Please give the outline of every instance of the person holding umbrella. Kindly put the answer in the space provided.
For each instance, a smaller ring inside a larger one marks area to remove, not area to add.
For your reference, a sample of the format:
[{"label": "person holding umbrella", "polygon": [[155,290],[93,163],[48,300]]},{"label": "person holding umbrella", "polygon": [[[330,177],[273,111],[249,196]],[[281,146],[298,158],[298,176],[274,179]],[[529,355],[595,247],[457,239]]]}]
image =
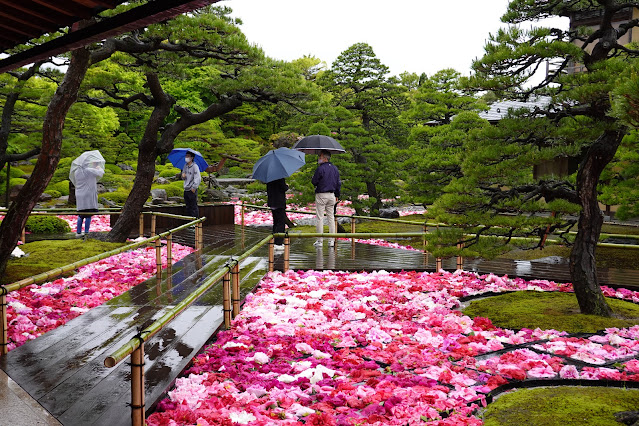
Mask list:
[{"label": "person holding umbrella", "polygon": [[186,207],[186,215],[199,218],[199,213],[197,195],[198,188],[201,182],[200,169],[194,160],[195,158],[195,153],[190,151],[186,151],[185,156],[185,163],[182,169],[182,178],[184,182],[183,186],[184,190],[184,196]]},{"label": "person holding umbrella", "polygon": [[[271,208],[273,219],[273,233],[281,233],[285,231],[285,226],[288,221],[286,214],[286,193],[288,186],[285,181],[285,178],[290,176],[305,164],[305,156],[303,152],[292,150],[288,148],[283,147],[270,151],[254,164],[252,177],[267,184],[267,206]],[[284,251],[284,237],[274,238],[275,251]]]},{"label": "person holding umbrella", "polygon": [[86,151],[73,161],[71,167],[69,177],[75,187],[76,205],[78,213],[76,236],[81,236],[89,233],[92,215],[84,215],[79,213],[98,213],[97,183],[104,175],[105,160],[99,151],[95,150],[93,151]]},{"label": "person holding umbrella", "polygon": [[[285,226],[287,221],[286,208],[286,192],[289,188],[283,177],[266,183],[267,191],[267,206],[271,209],[273,220],[273,233],[283,233],[285,230]],[[274,251],[284,251],[284,237],[276,237],[274,240]]]},{"label": "person holding umbrella", "polygon": [[[328,218],[329,233],[334,234],[336,230],[334,215],[335,207],[340,196],[341,184],[339,171],[336,166],[330,162],[331,152],[327,150],[321,150],[318,156],[318,166],[313,176],[311,181],[315,188],[316,217],[317,215],[316,231],[319,235],[323,233],[324,215]],[[324,239],[320,238],[313,245],[322,247]],[[330,238],[329,243],[330,248],[334,246],[334,240]]]}]

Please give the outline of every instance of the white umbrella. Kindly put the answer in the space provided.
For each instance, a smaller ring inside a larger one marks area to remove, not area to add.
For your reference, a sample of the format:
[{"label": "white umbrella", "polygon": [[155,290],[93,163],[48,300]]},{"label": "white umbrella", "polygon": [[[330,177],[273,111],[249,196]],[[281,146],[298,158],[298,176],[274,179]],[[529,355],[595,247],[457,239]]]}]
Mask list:
[{"label": "white umbrella", "polygon": [[89,168],[98,169],[104,170],[105,166],[105,160],[101,154],[97,149],[92,151],[87,151],[83,153],[78,157],[74,159],[71,165],[69,176],[70,181],[76,186],[75,176],[75,172],[80,168],[85,169]]}]

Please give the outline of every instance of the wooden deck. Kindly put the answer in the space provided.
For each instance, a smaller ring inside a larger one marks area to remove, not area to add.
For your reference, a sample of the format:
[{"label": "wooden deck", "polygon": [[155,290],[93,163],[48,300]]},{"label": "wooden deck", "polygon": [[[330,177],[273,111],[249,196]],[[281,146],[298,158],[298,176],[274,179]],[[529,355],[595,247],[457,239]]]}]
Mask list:
[{"label": "wooden deck", "polygon": [[[205,248],[201,252],[190,255],[163,273],[161,279],[151,279],[123,294],[0,358],[0,368],[64,425],[124,425],[130,423],[130,369],[125,361],[111,370],[103,366],[105,357],[133,337],[136,331],[160,316],[168,309],[181,301],[232,256],[237,256],[268,234],[268,228],[248,228],[244,231],[234,225],[204,227]],[[146,344],[146,406],[149,412],[192,359],[223,323],[221,286],[216,286],[208,292]],[[379,270],[435,270],[435,259],[420,252],[388,248],[342,240],[332,249],[325,242],[323,247],[315,248],[312,239],[292,238],[290,267],[294,269]],[[551,259],[534,262],[467,260],[464,269],[483,273],[569,281],[568,267]],[[268,268],[266,246],[241,263],[241,289],[242,297],[252,290]],[[603,284],[639,288],[639,271],[601,270],[600,275]],[[192,245],[193,232],[186,231],[174,237],[176,242]],[[456,270],[456,259],[446,259],[443,264],[444,269]],[[276,255],[275,269],[283,268],[283,255]]]}]

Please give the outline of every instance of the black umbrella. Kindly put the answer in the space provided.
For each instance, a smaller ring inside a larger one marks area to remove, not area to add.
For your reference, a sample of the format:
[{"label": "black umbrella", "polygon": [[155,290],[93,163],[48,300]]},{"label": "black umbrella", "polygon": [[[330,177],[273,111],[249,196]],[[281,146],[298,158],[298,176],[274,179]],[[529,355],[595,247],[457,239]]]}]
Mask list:
[{"label": "black umbrella", "polygon": [[292,148],[303,152],[306,154],[319,154],[323,150],[329,151],[333,154],[338,153],[344,153],[345,150],[340,143],[331,137],[323,135],[311,135],[303,138],[296,143]]}]

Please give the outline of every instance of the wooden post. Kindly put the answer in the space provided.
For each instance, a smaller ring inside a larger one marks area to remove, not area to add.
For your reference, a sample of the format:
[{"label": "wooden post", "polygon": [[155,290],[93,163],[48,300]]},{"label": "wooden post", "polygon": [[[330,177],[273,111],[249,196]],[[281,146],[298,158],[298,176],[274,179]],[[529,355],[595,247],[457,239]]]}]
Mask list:
[{"label": "wooden post", "polygon": [[0,286],[0,319],[1,323],[0,332],[0,355],[6,355],[8,352],[8,332],[7,309],[7,292],[4,286]]},{"label": "wooden post", "polygon": [[245,224],[245,212],[244,201],[241,201],[241,227],[244,228]]},{"label": "wooden post", "polygon": [[284,245],[285,249],[284,250],[284,268],[283,272],[284,272],[288,271],[290,263],[290,238],[287,233],[287,235],[284,240]]},{"label": "wooden post", "polygon": [[198,250],[201,250],[203,247],[203,224],[204,223],[200,222],[196,225],[196,230],[198,231],[197,236],[198,234]]},{"label": "wooden post", "polygon": [[272,237],[269,241],[268,246],[268,268],[269,272],[273,272],[274,270],[274,240]]},{"label": "wooden post", "polygon": [[167,236],[167,268],[170,268],[172,265],[172,235],[170,232]]},{"label": "wooden post", "polygon": [[141,212],[139,218],[139,237],[143,237],[144,235],[144,216]]},{"label": "wooden post", "polygon": [[152,214],[151,217],[151,231],[150,236],[153,237],[156,235],[156,219],[157,219],[155,214]]},{"label": "wooden post", "polygon": [[222,281],[223,283],[223,304],[224,324],[226,329],[230,329],[232,316],[231,305],[231,295],[230,274],[227,272],[223,277]]},{"label": "wooden post", "polygon": [[232,287],[232,317],[235,318],[239,314],[240,310],[240,266],[238,261],[233,267],[231,271],[232,281],[231,283]]},{"label": "wooden post", "polygon": [[437,257],[436,260],[436,272],[439,272],[442,268],[442,258]]},{"label": "wooden post", "polygon": [[[351,233],[355,233],[356,227],[356,220],[355,218],[351,216],[350,221],[351,219],[351,227],[350,231]],[[351,239],[352,244],[356,243],[355,242],[355,238],[353,236]]]},{"label": "wooden post", "polygon": [[131,417],[133,426],[143,426],[145,423],[145,399],[144,390],[145,386],[144,351],[144,341],[140,338],[140,346],[132,352],[131,357]]},{"label": "wooden post", "polygon": [[156,256],[156,272],[161,275],[162,265],[161,244],[161,242],[159,238],[155,240]]},{"label": "wooden post", "polygon": [[426,252],[426,247],[427,243],[426,238],[426,233],[428,232],[428,228],[424,223],[423,228],[423,251]]},{"label": "wooden post", "polygon": [[[462,270],[463,268],[463,258],[460,253],[460,255],[457,256],[457,265],[456,265],[458,270]],[[459,243],[458,245],[457,243],[457,248],[461,250],[462,249],[464,248],[464,244],[463,243]]]}]

